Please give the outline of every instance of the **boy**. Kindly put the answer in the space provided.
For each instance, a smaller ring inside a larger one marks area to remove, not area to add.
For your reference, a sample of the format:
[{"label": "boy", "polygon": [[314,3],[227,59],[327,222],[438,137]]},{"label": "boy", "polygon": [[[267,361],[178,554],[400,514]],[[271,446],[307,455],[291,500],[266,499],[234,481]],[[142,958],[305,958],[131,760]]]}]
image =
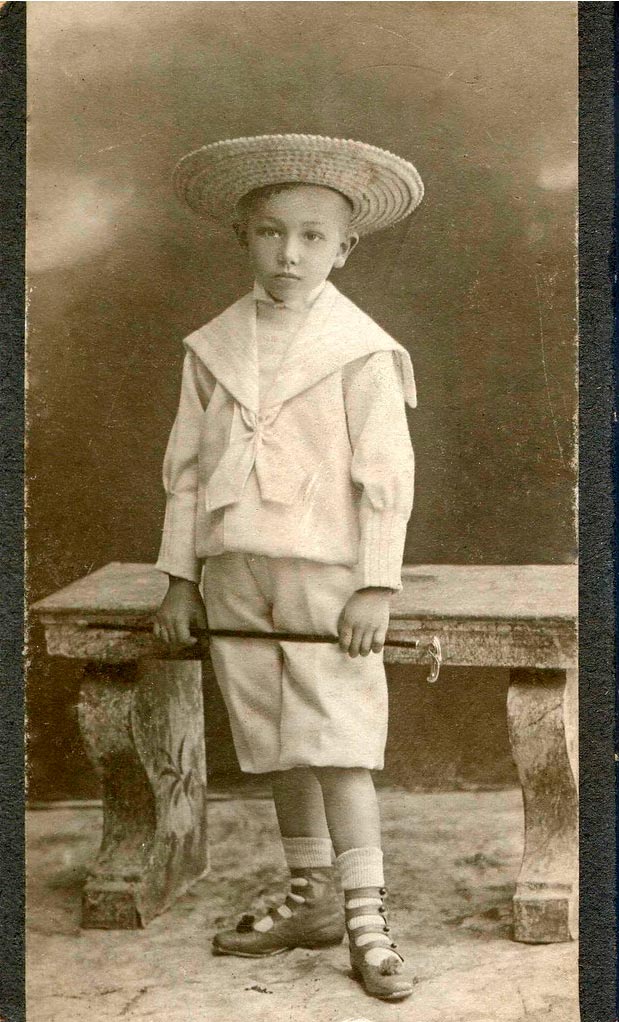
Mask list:
[{"label": "boy", "polygon": [[[165,458],[166,517],[158,567],[169,575],[169,589],[155,621],[155,635],[172,645],[186,645],[194,628],[212,628],[338,634],[339,645],[211,638],[211,660],[228,709],[237,756],[243,771],[270,773],[279,826],[291,878],[285,902],[259,919],[245,915],[236,929],[216,934],[213,949],[220,954],[259,956],[338,943],[348,930],[352,969],[370,995],[397,1001],[413,991],[386,927],[379,815],[370,769],[382,769],[387,726],[387,691],[381,654],[388,624],[390,594],[399,588],[405,531],[413,500],[413,459],[404,406],[416,402],[409,354],[326,280],[333,268],[342,268],[361,235],[386,226],[409,214],[422,199],[423,188],[415,167],[387,152],[356,142],[299,134],[232,140],[209,145],[183,158],[176,171],[176,190],[198,214],[230,219],[255,276],[254,290],[187,339],[180,404]],[[345,897],[345,919],[338,903],[332,868],[332,847]]]}]

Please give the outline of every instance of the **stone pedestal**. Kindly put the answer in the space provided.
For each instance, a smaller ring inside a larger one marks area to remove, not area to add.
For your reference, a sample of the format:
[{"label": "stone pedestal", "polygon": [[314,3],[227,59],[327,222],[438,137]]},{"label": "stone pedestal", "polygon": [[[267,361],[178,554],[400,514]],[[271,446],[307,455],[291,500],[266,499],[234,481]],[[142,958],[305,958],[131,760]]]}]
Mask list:
[{"label": "stone pedestal", "polygon": [[575,670],[543,670],[511,669],[508,699],[508,722],[511,745],[522,786],[525,818],[525,847],[514,899],[514,936],[516,940],[531,943],[549,943],[576,939],[578,929],[578,749],[577,679]]},{"label": "stone pedestal", "polygon": [[79,702],[79,720],[84,743],[103,785],[103,833],[100,851],[84,888],[82,926],[91,928],[130,929],[142,927],[168,906],[206,871],[208,864],[206,782],[201,675],[200,662],[166,661],[148,658],[132,664],[87,666]]}]

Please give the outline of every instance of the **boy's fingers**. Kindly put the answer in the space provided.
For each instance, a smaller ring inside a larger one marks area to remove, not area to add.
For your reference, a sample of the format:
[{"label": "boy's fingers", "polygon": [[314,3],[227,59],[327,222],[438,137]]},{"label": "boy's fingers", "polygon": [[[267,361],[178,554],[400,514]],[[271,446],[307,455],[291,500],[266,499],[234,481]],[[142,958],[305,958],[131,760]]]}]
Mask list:
[{"label": "boy's fingers", "polygon": [[352,638],[353,630],[351,626],[345,623],[341,623],[339,631],[339,635],[340,647],[344,652],[348,652]]},{"label": "boy's fingers", "polygon": [[357,626],[353,632],[352,639],[349,648],[349,656],[353,658],[357,657],[359,654],[361,642],[363,638],[363,630]]},{"label": "boy's fingers", "polygon": [[163,639],[160,626],[156,623],[154,623],[153,628],[153,636],[157,642],[162,643]]},{"label": "boy's fingers", "polygon": [[195,638],[191,636],[188,626],[184,621],[175,625],[173,633],[174,645],[178,647],[184,647],[195,643]]},{"label": "boy's fingers", "polygon": [[189,627],[189,643],[194,644],[199,640],[197,634],[192,634],[192,629],[194,633],[203,632],[208,631],[208,623],[204,614],[199,612],[190,620]]},{"label": "boy's fingers", "polygon": [[374,633],[373,629],[368,629],[363,634],[359,649],[360,655],[365,657],[368,656],[372,648]]},{"label": "boy's fingers", "polygon": [[386,638],[386,631],[381,629],[376,631],[373,638],[371,648],[374,653],[380,653],[383,649]]},{"label": "boy's fingers", "polygon": [[198,640],[191,633],[190,628],[195,626],[192,624],[187,624],[183,623],[178,626],[177,637],[179,645],[185,646],[194,644]]},{"label": "boy's fingers", "polygon": [[173,647],[178,647],[184,645],[182,638],[186,628],[181,624],[174,622],[170,629],[170,636]]},{"label": "boy's fingers", "polygon": [[169,633],[167,627],[160,623],[158,637],[160,641],[168,645],[170,644],[170,640]]}]

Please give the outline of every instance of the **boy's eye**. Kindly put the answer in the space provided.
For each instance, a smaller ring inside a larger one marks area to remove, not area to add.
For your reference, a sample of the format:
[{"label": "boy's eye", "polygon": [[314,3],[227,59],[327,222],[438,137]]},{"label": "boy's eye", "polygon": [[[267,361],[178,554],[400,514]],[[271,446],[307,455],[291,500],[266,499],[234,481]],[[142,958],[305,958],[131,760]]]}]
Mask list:
[{"label": "boy's eye", "polygon": [[258,229],[258,233],[260,236],[269,238],[278,237],[280,232],[276,228],[270,227],[263,227]]},{"label": "boy's eye", "polygon": [[312,231],[308,231],[305,235],[306,239],[310,241],[324,240],[324,237],[320,233]]}]

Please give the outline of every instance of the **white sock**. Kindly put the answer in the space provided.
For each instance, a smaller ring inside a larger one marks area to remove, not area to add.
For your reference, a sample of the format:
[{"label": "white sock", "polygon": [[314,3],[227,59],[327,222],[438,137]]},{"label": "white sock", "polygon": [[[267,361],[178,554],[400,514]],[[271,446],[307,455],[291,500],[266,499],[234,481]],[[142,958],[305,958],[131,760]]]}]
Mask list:
[{"label": "white sock", "polygon": [[287,865],[290,870],[302,868],[327,867],[332,866],[332,844],[330,838],[304,837],[283,837],[282,842]]},{"label": "white sock", "polygon": [[380,888],[384,886],[383,859],[383,852],[379,847],[366,846],[347,850],[336,858],[336,864],[339,870],[343,891],[369,887],[376,887]]}]

